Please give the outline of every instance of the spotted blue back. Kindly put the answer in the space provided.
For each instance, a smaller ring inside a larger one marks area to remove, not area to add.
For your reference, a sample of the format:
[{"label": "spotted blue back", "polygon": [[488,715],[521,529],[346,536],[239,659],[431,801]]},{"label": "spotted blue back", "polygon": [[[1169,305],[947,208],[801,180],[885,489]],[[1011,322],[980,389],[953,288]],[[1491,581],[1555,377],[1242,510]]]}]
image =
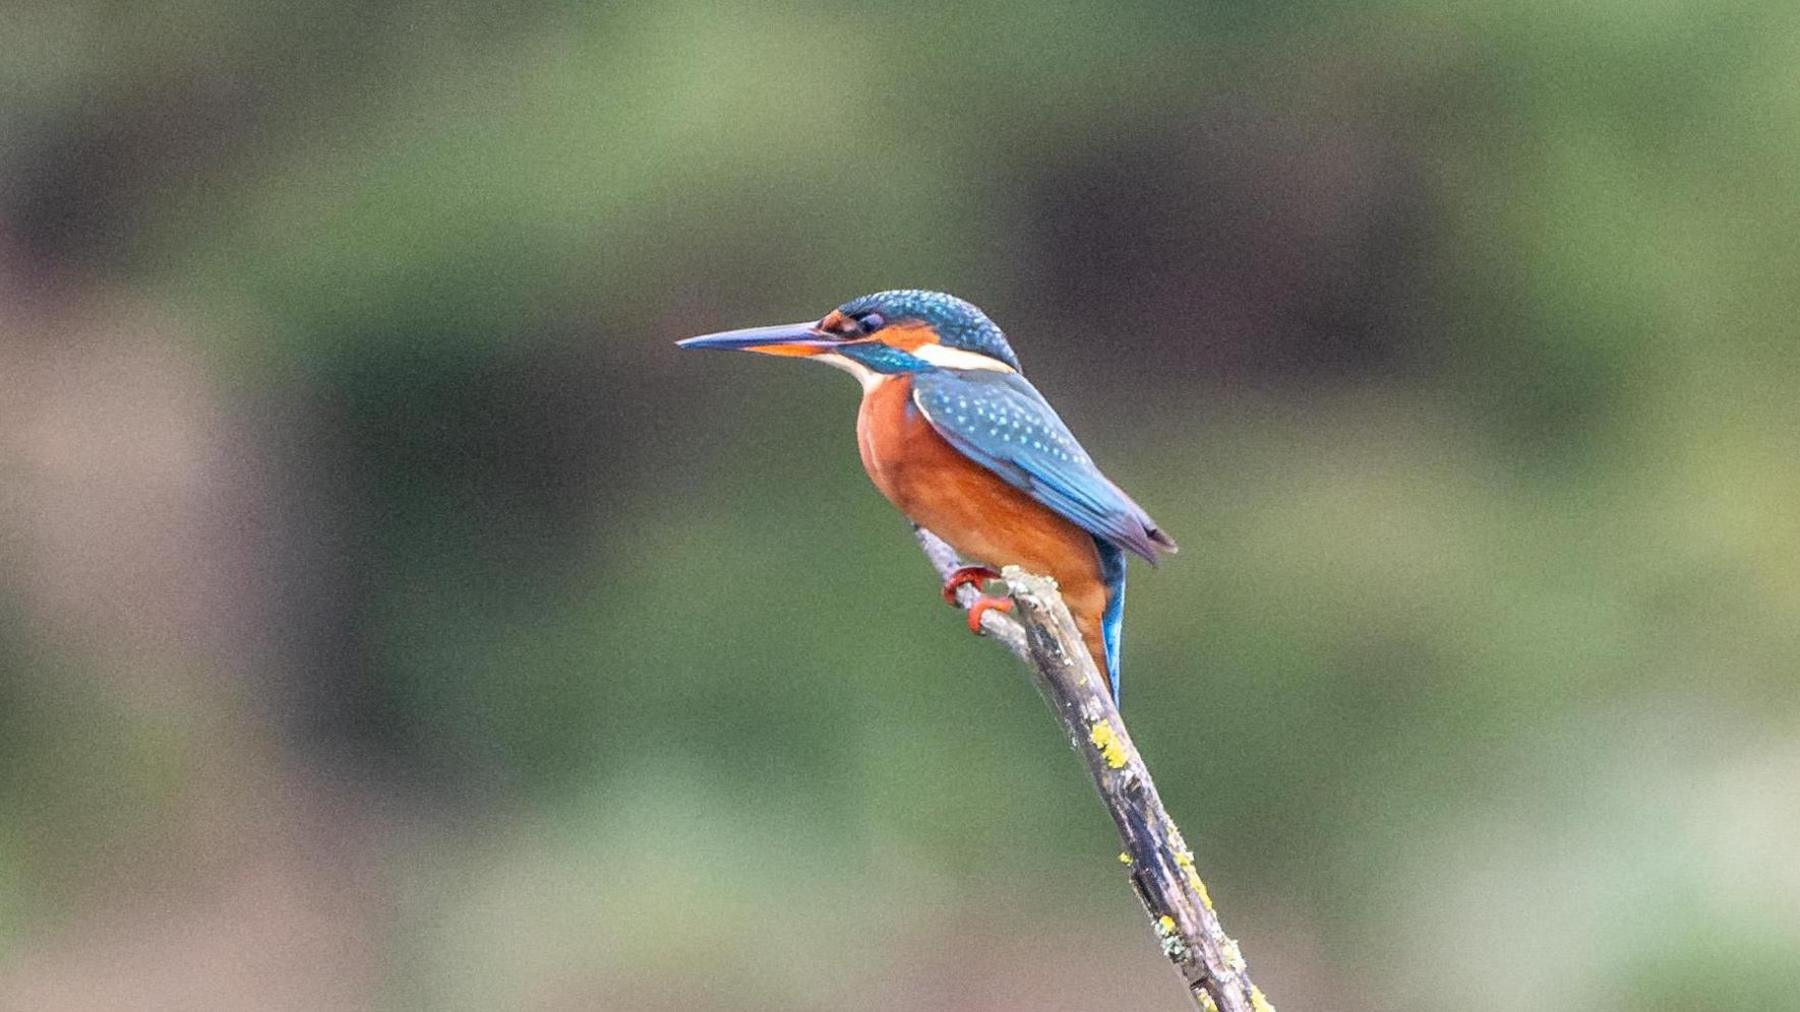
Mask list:
[{"label": "spotted blue back", "polygon": [[984,370],[934,370],[914,374],[914,401],[933,427],[957,450],[1107,544],[1133,552],[1154,563],[1160,551],[1173,549],[1174,543],[1136,503],[1103,474],[1038,391],[1021,374]]}]

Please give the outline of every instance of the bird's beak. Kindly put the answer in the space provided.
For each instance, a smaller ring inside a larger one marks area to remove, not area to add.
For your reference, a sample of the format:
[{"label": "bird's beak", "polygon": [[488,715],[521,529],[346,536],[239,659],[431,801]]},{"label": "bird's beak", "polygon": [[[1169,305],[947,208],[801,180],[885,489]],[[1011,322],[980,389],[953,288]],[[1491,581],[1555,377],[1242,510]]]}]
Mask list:
[{"label": "bird's beak", "polygon": [[810,356],[820,354],[841,342],[828,337],[818,329],[817,321],[800,323],[750,328],[703,335],[679,341],[677,345],[682,348],[736,350],[788,356]]}]

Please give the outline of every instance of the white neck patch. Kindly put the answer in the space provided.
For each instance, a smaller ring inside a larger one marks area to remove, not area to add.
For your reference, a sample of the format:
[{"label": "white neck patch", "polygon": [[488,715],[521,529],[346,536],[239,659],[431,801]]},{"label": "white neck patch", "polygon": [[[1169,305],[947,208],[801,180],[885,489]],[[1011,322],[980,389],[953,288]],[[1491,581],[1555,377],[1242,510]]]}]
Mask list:
[{"label": "white neck patch", "polygon": [[937,343],[928,343],[910,352],[916,357],[943,368],[962,370],[981,370],[1011,373],[1016,371],[1004,362],[986,355]]},{"label": "white neck patch", "polygon": [[[1007,373],[1016,372],[1009,365],[986,355],[936,344],[925,344],[910,353],[916,357],[941,368],[961,370],[980,370]],[[878,372],[846,356],[833,352],[810,356],[810,360],[824,363],[847,373],[856,378],[865,392],[872,390],[891,375]]]}]

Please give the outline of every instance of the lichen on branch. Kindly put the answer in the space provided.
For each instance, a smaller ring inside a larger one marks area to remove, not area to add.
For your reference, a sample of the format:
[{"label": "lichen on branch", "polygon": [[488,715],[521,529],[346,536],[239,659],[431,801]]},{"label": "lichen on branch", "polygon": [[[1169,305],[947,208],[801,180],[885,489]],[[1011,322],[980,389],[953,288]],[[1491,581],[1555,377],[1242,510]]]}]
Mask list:
[{"label": "lichen on branch", "polygon": [[[1252,981],[1237,943],[1224,933],[1211,897],[1196,869],[1194,855],[1163,806],[1152,779],[1055,584],[1051,579],[1008,566],[1002,575],[1015,606],[1011,615],[990,609],[981,618],[981,631],[1002,643],[1026,665],[1087,768],[1119,832],[1124,849],[1118,856],[1147,914],[1162,951],[1180,973],[1197,1008],[1227,1012],[1274,1012],[1272,1004]],[[919,543],[941,579],[947,580],[961,565],[953,549],[926,529],[915,527]],[[957,592],[958,603],[967,610],[981,595],[975,588],[963,585]]]}]

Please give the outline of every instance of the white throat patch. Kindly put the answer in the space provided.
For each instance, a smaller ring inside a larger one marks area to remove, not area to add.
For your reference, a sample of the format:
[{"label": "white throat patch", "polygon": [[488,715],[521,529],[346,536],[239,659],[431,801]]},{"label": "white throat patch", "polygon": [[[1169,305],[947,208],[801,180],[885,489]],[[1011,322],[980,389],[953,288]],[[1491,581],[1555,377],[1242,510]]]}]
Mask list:
[{"label": "white throat patch", "polygon": [[834,352],[828,352],[810,357],[812,360],[819,361],[846,372],[856,378],[865,392],[874,389],[886,376],[852,359]]}]

